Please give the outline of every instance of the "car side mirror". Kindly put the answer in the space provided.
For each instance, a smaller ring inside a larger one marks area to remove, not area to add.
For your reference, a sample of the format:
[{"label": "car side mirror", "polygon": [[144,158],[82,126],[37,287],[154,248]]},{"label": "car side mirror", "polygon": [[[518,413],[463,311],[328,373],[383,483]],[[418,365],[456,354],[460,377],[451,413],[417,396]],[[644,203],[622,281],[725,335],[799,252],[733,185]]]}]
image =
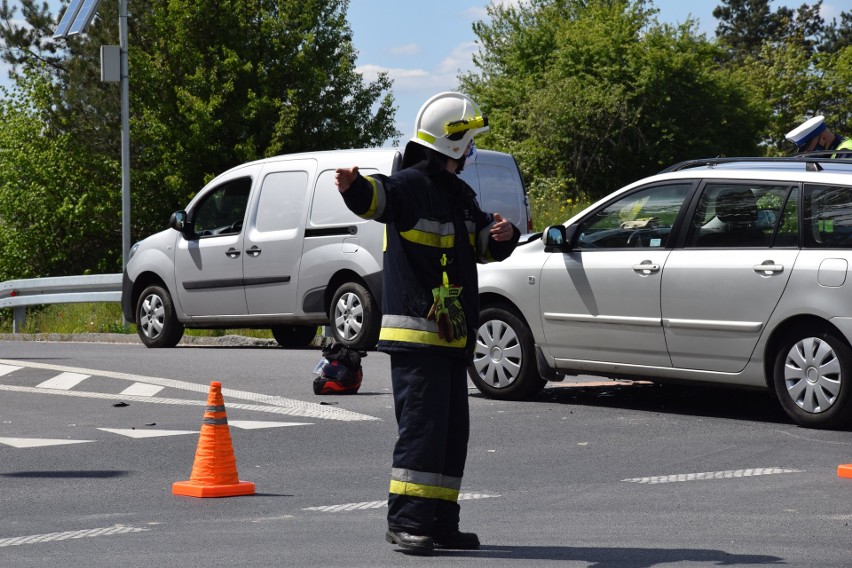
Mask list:
[{"label": "car side mirror", "polygon": [[180,232],[186,234],[188,225],[187,220],[187,215],[186,211],[182,210],[176,212],[171,215],[169,223],[169,227]]},{"label": "car side mirror", "polygon": [[554,225],[546,228],[543,237],[545,248],[545,252],[564,252],[570,250],[570,242],[575,230],[575,226],[566,227],[562,225]]}]

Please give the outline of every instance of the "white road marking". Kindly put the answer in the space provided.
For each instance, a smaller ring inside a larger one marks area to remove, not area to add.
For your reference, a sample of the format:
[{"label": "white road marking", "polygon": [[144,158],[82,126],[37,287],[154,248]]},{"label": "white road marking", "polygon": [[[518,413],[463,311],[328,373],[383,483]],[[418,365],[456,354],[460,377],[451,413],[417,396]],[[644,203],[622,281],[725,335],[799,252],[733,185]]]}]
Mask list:
[{"label": "white road marking", "polygon": [[90,375],[68,372],[64,372],[52,378],[37,385],[37,388],[49,389],[70,390],[89,377]]},{"label": "white road marking", "polygon": [[52,439],[30,438],[19,438],[5,437],[0,439],[0,444],[11,446],[17,448],[30,448],[84,443],[93,442],[95,440]]},{"label": "white road marking", "polygon": [[[302,510],[309,511],[332,512],[336,512],[358,510],[377,509],[387,506],[387,500],[343,504],[335,505],[319,506],[303,508]],[[500,495],[467,492],[459,494],[458,500],[470,500],[492,498],[500,497]]]},{"label": "white road marking", "polygon": [[165,387],[143,383],[135,383],[123,390],[120,394],[143,396],[153,396],[160,392]]},{"label": "white road marking", "polygon": [[18,370],[22,368],[23,367],[8,365],[0,365],[0,376],[2,376]]},{"label": "white road marking", "polygon": [[710,472],[694,473],[624,479],[621,481],[646,484],[653,484],[688,481],[737,478],[787,473],[800,473],[801,470],[785,468],[772,467],[770,468],[755,468]]},{"label": "white road marking", "polygon": [[[222,393],[227,407],[249,409],[288,415],[344,421],[376,421],[380,418],[358,413],[333,406],[244,391],[223,388]],[[198,384],[184,381],[99,370],[78,368],[27,361],[0,360],[0,365],[17,364],[22,367],[53,370],[61,372],[78,373],[116,379],[146,383],[198,393],[208,393],[209,385]],[[52,392],[48,389],[32,391],[26,390],[27,387],[13,387],[6,385],[0,385],[0,390],[17,390],[17,392]],[[228,403],[229,399],[240,399],[258,403],[261,405],[239,405]],[[173,404],[184,404],[187,402],[162,402],[176,399],[158,399],[151,397],[146,401]],[[136,397],[131,395],[123,398],[145,402],[145,397]],[[73,391],[64,392],[54,389],[51,394],[71,394],[76,396]],[[106,395],[101,397],[115,399],[117,395]],[[89,393],[85,396],[94,396],[100,393]],[[199,404],[206,404],[206,399]]]},{"label": "white road marking", "polygon": [[237,420],[228,420],[228,425],[247,430],[256,429],[283,427],[308,425],[313,425],[313,423],[287,422],[257,421]]},{"label": "white road marking", "polygon": [[0,547],[23,545],[83,538],[102,536],[107,536],[150,531],[150,528],[128,526],[122,525],[117,525],[109,527],[50,533],[0,539]]},{"label": "white road marking", "polygon": [[198,430],[191,431],[183,430],[159,430],[125,429],[97,428],[99,430],[137,439],[161,437],[181,435],[192,434],[199,434]]}]

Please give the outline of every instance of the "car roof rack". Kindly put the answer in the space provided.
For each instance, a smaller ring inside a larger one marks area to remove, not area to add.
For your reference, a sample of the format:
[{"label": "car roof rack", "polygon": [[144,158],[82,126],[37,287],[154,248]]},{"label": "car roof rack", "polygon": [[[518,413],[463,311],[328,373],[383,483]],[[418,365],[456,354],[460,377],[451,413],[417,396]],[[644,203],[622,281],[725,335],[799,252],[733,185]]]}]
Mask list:
[{"label": "car roof rack", "polygon": [[781,157],[722,157],[695,159],[682,161],[667,168],[658,173],[666,173],[699,167],[712,167],[723,164],[740,163],[757,163],[761,164],[782,163],[804,164],[806,171],[820,171],[824,169],[821,164],[842,164],[852,166],[852,151],[846,150],[833,150],[804,153]]}]

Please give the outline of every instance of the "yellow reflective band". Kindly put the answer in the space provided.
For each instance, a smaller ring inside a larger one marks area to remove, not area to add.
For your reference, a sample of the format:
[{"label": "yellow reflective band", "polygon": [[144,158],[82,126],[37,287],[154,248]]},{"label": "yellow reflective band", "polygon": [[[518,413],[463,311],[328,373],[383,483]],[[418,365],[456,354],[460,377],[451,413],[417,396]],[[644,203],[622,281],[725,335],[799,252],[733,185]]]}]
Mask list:
[{"label": "yellow reflective band", "polygon": [[382,184],[370,176],[366,176],[365,178],[370,184],[373,190],[372,200],[369,209],[358,216],[367,219],[374,219],[384,211],[384,189]]},{"label": "yellow reflective band", "polygon": [[416,344],[460,348],[465,347],[467,342],[467,337],[461,337],[449,342],[439,337],[437,332],[398,328],[386,327],[382,327],[380,331],[379,340],[386,341],[402,342]]},{"label": "yellow reflective band", "polygon": [[431,144],[435,142],[436,141],[436,137],[424,131],[420,130],[417,133],[417,138],[418,138],[427,142]]},{"label": "yellow reflective band", "polygon": [[459,490],[419,484],[408,482],[393,480],[390,483],[389,493],[394,494],[433,499],[437,499],[454,502],[458,501]]},{"label": "yellow reflective band", "polygon": [[454,247],[455,236],[453,234],[447,235],[440,235],[415,229],[400,232],[400,236],[406,240],[414,243],[438,248],[447,249]]},{"label": "yellow reflective band", "polygon": [[447,135],[477,128],[482,128],[488,125],[487,117],[483,116],[476,116],[471,119],[464,119],[450,122],[445,125],[445,132]]}]

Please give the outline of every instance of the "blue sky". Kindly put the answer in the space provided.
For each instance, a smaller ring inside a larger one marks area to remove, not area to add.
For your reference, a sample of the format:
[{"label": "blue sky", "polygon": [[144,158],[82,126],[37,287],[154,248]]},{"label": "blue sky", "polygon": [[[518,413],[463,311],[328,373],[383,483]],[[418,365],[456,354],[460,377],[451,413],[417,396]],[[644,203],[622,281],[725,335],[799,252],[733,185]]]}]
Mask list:
[{"label": "blue sky", "polygon": [[[487,18],[486,10],[489,0],[434,0],[418,1],[382,0],[350,0],[349,14],[359,69],[368,80],[381,70],[388,71],[394,82],[393,90],[397,106],[397,128],[403,133],[402,144],[411,137],[415,117],[422,103],[435,93],[456,88],[458,74],[472,69],[471,54],[476,51],[476,37],[472,30],[472,22]],[[710,37],[714,35],[717,21],[712,15],[713,9],[720,4],[720,0],[653,0],[653,5],[660,10],[657,17],[661,22],[680,23],[691,17],[699,21],[699,30]],[[828,21],[839,17],[840,11],[852,9],[852,0],[824,0],[822,16]],[[814,0],[774,1],[770,4],[774,8],[781,6],[798,7],[804,1],[812,5]],[[519,0],[494,0],[515,3]]]},{"label": "blue sky", "polygon": [[[487,19],[486,8],[491,0],[350,0],[349,15],[359,70],[368,79],[373,79],[379,71],[387,71],[394,82],[393,91],[397,107],[397,128],[403,133],[402,144],[411,137],[416,114],[422,103],[435,93],[456,88],[458,74],[472,69],[471,55],[477,50],[472,22]],[[712,37],[717,23],[711,14],[721,0],[652,0],[653,5],[660,10],[658,20],[668,23],[680,23],[691,17],[699,21],[699,30]],[[822,16],[828,21],[839,17],[840,11],[852,9],[852,0],[824,0]],[[772,0],[772,8],[784,5],[796,8],[804,1],[812,5],[815,0]],[[56,15],[60,4],[59,0],[47,0]],[[146,0],[129,0],[129,10],[132,18],[133,3]],[[523,0],[492,0],[504,3],[516,3]],[[0,82],[6,77],[0,67]],[[130,77],[132,90],[133,74],[131,68]],[[19,4],[18,0],[12,0],[11,4]]]}]

